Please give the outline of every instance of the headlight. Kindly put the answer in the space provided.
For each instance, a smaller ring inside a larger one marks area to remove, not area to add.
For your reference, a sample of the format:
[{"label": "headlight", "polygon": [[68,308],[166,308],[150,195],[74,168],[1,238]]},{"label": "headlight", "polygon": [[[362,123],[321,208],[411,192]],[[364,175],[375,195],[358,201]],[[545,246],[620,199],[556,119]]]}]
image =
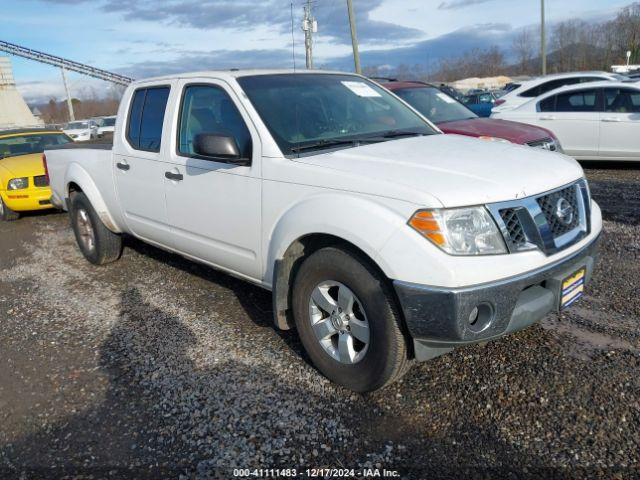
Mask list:
[{"label": "headlight", "polygon": [[26,177],[21,177],[23,178],[19,178],[11,179],[8,184],[8,190],[15,190],[24,189],[28,188],[28,178]]},{"label": "headlight", "polygon": [[422,210],[415,213],[408,223],[414,229],[444,251],[453,255],[480,255],[503,254],[508,252],[502,236],[497,226],[485,207],[469,207],[467,208]]},{"label": "headlight", "polygon": [[505,143],[512,143],[508,140],[503,138],[490,136],[479,136],[478,138],[482,140],[490,141],[494,142]]}]

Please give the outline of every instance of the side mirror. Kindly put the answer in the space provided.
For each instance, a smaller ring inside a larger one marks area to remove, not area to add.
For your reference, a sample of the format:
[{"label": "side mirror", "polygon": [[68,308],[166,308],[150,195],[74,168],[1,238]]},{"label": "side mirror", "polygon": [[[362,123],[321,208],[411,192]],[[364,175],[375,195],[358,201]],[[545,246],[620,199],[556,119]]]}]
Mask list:
[{"label": "side mirror", "polygon": [[214,157],[233,164],[240,165],[250,165],[250,159],[242,159],[239,148],[236,141],[233,137],[227,135],[212,133],[203,133],[195,135],[194,142],[194,150],[196,154],[206,157]]}]

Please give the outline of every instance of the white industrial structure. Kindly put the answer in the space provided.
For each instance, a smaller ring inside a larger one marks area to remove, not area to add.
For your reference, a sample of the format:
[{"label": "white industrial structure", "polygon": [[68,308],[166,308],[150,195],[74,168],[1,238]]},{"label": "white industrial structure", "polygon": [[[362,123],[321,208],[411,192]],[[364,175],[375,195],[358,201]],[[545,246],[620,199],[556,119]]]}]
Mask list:
[{"label": "white industrial structure", "polygon": [[34,116],[16,87],[11,64],[9,58],[5,57],[0,57],[0,129],[24,127],[43,126],[42,120]]}]

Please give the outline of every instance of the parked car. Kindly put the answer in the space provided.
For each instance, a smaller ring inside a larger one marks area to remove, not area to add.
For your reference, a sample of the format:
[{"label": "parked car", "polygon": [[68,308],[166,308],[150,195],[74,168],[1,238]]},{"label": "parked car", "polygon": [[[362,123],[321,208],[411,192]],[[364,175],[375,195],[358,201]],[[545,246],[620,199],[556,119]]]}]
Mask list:
[{"label": "parked car", "polygon": [[632,83],[607,81],[565,86],[547,93],[515,109],[494,114],[494,118],[512,120],[542,126],[553,132],[560,141],[566,153],[580,160],[591,160],[640,161],[640,83]]},{"label": "parked car", "polygon": [[517,84],[510,84],[508,93],[496,100],[493,108],[492,113],[498,113],[513,109],[539,96],[563,86],[596,81],[624,81],[626,77],[618,74],[601,71],[592,71],[590,72],[578,72],[548,75],[539,77]]},{"label": "parked car", "polygon": [[47,175],[42,159],[42,153],[46,147],[71,143],[71,139],[61,132],[53,130],[41,129],[22,129],[16,130],[0,131],[0,220],[9,221],[18,219],[21,212],[53,208],[50,201],[51,195]]},{"label": "parked car", "polygon": [[114,132],[116,119],[115,115],[110,117],[104,117],[101,122],[97,130],[97,138],[101,138],[107,134],[113,134]]},{"label": "parked car", "polygon": [[481,117],[489,117],[496,100],[493,94],[487,91],[480,93],[475,93],[464,96],[461,100],[463,104],[477,115]]},{"label": "parked car", "polygon": [[487,118],[480,118],[465,106],[434,86],[420,82],[391,82],[383,85],[397,95],[438,126],[444,133],[451,134],[465,135],[491,141],[507,141],[518,144],[543,148],[553,151],[561,151],[560,145],[553,133],[543,128],[516,122]]},{"label": "parked car", "polygon": [[463,345],[490,340],[527,327],[550,312],[573,304],[581,296],[594,268],[596,243],[602,227],[600,208],[592,200],[580,164],[562,154],[440,133],[435,126],[380,85],[358,75],[312,71],[236,71],[183,74],[135,82],[126,89],[117,117],[113,148],[68,148],[46,150],[55,204],[67,208],[80,250],[95,265],[119,259],[124,233],[219,269],[273,291],[274,323],[283,330],[295,327],[312,362],[326,377],[357,392],[377,389],[400,377],[412,359],[427,360]]},{"label": "parked car", "polygon": [[76,142],[93,140],[97,137],[98,127],[95,121],[91,120],[82,120],[80,121],[70,122],[63,128],[63,132]]},{"label": "parked car", "polygon": [[439,89],[451,97],[459,101],[464,97],[464,94],[455,88],[445,84],[440,84]]}]

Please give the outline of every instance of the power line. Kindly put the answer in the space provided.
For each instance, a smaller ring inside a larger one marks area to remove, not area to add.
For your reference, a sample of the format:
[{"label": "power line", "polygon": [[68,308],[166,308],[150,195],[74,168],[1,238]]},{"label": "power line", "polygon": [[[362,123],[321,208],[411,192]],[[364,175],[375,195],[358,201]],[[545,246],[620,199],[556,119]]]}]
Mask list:
[{"label": "power line", "polygon": [[294,25],[293,5],[293,1],[291,4],[291,26],[292,48],[292,54],[293,66],[294,72],[296,69],[295,46]]}]

